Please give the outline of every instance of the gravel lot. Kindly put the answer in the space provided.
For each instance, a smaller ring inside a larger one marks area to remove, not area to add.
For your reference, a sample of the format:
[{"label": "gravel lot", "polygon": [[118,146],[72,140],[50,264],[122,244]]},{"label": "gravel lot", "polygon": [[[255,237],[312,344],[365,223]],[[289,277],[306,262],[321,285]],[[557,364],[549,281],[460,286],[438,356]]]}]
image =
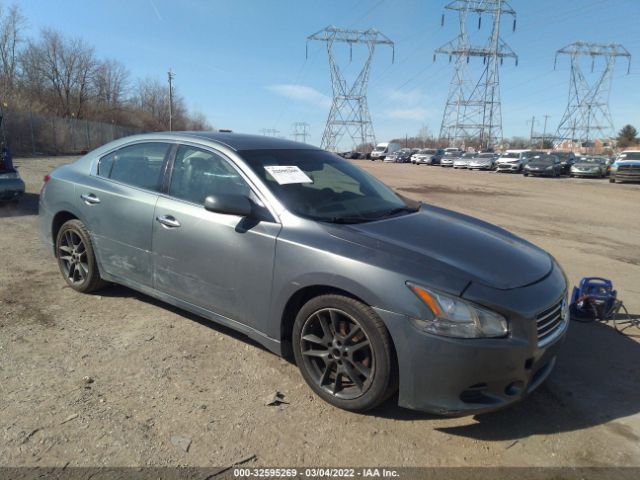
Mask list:
[{"label": "gravel lot", "polygon": [[[112,286],[96,295],[80,295],[65,287],[53,257],[42,247],[37,231],[37,197],[43,175],[73,158],[35,158],[16,161],[29,191],[18,205],[0,206],[0,466],[96,466],[167,465],[226,466],[255,455],[249,466],[383,466],[640,466],[640,346],[636,337],[620,335],[609,325],[573,323],[556,368],[546,384],[524,401],[504,411],[475,417],[439,418],[398,408],[392,401],[366,416],[339,411],[316,398],[304,383],[295,366],[265,351],[243,336],[122,287]],[[573,283],[590,274],[611,278],[632,314],[640,311],[640,185],[594,180],[525,178],[520,175],[459,171],[437,167],[356,162],[408,196],[470,214],[500,225],[548,250],[559,260]],[[264,400],[276,391],[284,393],[286,404],[266,407]]]}]

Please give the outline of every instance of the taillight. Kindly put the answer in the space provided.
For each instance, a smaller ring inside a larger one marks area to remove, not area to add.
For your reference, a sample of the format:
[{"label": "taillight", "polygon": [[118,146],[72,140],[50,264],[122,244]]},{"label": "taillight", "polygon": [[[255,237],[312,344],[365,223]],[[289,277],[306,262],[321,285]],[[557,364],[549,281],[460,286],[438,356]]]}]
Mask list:
[{"label": "taillight", "polygon": [[45,175],[43,179],[43,183],[40,191],[40,195],[42,195],[43,192],[45,187],[51,178],[49,175]]}]

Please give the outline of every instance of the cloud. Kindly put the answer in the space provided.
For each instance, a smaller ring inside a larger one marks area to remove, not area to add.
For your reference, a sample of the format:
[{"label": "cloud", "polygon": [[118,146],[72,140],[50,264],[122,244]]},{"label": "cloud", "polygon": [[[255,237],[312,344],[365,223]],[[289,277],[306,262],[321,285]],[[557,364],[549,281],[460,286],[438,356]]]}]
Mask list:
[{"label": "cloud", "polygon": [[419,89],[415,89],[407,91],[397,90],[392,90],[388,92],[387,96],[390,101],[404,105],[410,106],[423,103],[427,101],[427,95]]},{"label": "cloud", "polygon": [[314,88],[302,85],[286,84],[279,84],[265,87],[270,91],[278,95],[282,96],[291,100],[310,104],[318,107],[327,108],[331,107],[331,97],[323,94]]},{"label": "cloud", "polygon": [[424,121],[427,116],[429,112],[428,109],[420,107],[413,108],[403,108],[388,110],[384,114],[389,118],[405,120]]}]

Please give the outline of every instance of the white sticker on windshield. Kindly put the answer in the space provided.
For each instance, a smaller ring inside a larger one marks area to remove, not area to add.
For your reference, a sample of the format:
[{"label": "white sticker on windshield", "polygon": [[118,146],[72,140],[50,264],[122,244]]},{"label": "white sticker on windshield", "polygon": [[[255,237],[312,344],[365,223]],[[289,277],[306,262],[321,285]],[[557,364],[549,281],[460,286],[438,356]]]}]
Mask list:
[{"label": "white sticker on windshield", "polygon": [[298,166],[264,166],[265,170],[281,185],[299,183],[313,183],[313,180],[306,175]]}]

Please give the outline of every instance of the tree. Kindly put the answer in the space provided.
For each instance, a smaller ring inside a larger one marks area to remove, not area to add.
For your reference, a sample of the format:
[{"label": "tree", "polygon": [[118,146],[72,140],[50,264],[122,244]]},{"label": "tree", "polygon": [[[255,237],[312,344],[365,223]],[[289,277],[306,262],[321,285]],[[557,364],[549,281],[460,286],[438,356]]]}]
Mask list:
[{"label": "tree", "polygon": [[22,32],[26,24],[26,20],[21,14],[17,6],[13,5],[6,9],[0,3],[0,100],[4,102],[7,97],[13,94],[17,82],[18,74],[18,58],[19,48],[24,40]]},{"label": "tree", "polygon": [[73,115],[77,118],[83,118],[87,112],[88,104],[94,93],[94,80],[97,64],[93,48],[88,46],[81,39],[69,39],[64,37],[57,31],[50,29],[43,29],[38,41],[31,41],[22,55],[21,61],[25,81],[31,97],[37,100],[49,111],[59,116],[68,117]]},{"label": "tree", "polygon": [[638,134],[636,128],[629,124],[626,124],[620,131],[617,138],[618,146],[624,148],[634,145],[638,142],[637,136]]},{"label": "tree", "polygon": [[123,103],[128,83],[129,74],[124,65],[115,60],[106,60],[100,62],[95,69],[94,81],[95,97],[95,107],[98,112],[109,112],[121,108]]}]

